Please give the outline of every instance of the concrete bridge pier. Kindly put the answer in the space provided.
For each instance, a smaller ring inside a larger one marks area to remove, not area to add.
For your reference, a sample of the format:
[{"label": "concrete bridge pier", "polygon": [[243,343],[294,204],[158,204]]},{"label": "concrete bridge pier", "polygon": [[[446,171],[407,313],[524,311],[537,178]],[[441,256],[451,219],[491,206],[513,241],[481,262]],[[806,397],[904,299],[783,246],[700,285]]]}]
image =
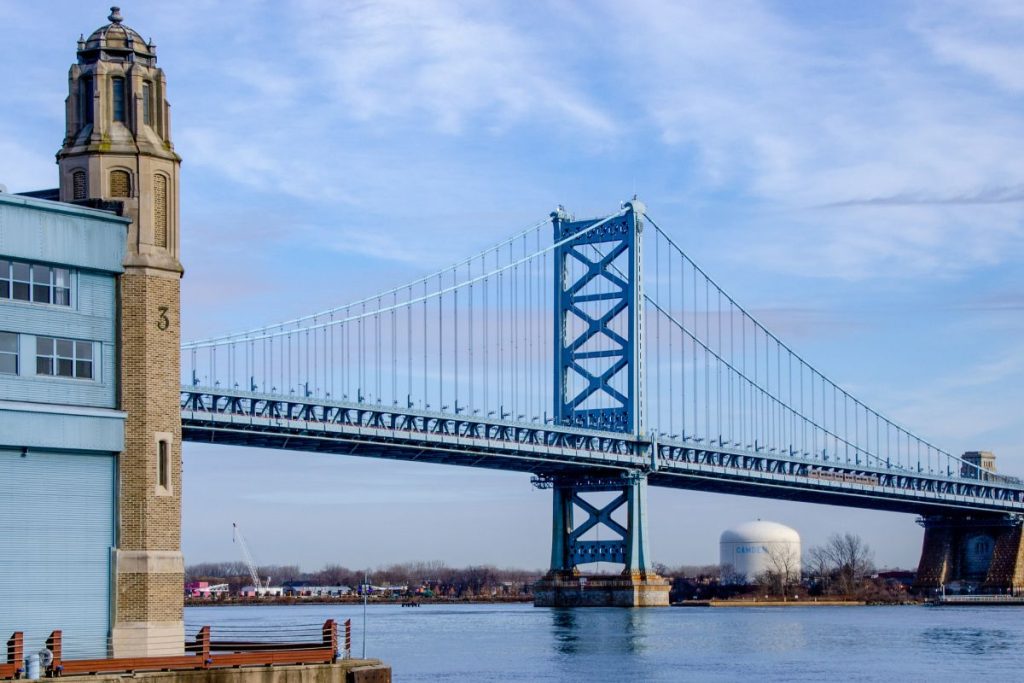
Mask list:
[{"label": "concrete bridge pier", "polygon": [[933,515],[919,520],[925,531],[921,557],[915,584],[916,590],[936,592],[954,582],[974,583],[980,592],[1003,593],[1024,591],[1024,545],[1022,541],[1022,519],[1015,515]]},{"label": "concrete bridge pier", "polygon": [[[560,478],[534,480],[539,487],[553,489],[552,566],[547,575],[534,586],[534,605],[545,607],[605,606],[632,607],[665,606],[669,604],[669,582],[651,570],[646,518],[647,474],[637,471],[618,478]],[[579,565],[596,562],[622,563],[625,569],[619,575],[582,575],[579,570]],[[584,494],[594,492],[618,492],[611,501],[602,506],[587,499]],[[582,540],[583,536],[599,526],[607,532],[606,540]],[[613,519],[612,514],[623,506],[627,508],[626,526]],[[574,525],[574,511],[577,507],[586,514],[586,519],[578,526]]]}]

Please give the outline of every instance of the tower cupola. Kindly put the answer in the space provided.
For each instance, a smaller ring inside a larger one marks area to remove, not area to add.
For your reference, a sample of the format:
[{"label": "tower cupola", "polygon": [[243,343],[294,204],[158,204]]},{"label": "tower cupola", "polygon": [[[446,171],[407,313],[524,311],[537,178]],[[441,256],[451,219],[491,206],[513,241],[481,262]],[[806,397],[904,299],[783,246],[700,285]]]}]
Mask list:
[{"label": "tower cupola", "polygon": [[129,234],[127,264],[179,272],[178,189],[180,159],[173,149],[164,72],[157,66],[156,47],[125,23],[119,7],[112,7],[107,23],[77,42],[77,60],[69,69],[65,140],[57,156],[60,172],[60,200],[69,202],[114,201],[122,203],[124,214],[133,218]]},{"label": "tower cupola", "polygon": [[143,39],[139,33],[125,25],[119,7],[111,7],[111,14],[107,17],[110,23],[97,29],[86,39],[79,41],[78,64],[91,64],[101,60],[111,61],[138,62],[151,66],[156,65],[156,52],[155,45]]}]

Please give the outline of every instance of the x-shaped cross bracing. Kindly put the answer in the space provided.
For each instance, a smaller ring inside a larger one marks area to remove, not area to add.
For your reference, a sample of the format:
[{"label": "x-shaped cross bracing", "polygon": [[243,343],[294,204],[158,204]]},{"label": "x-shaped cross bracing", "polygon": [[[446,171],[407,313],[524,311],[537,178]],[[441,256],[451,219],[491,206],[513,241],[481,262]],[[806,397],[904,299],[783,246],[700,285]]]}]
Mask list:
[{"label": "x-shaped cross bracing", "polygon": [[[573,246],[566,251],[587,269],[565,292],[567,309],[586,324],[586,328],[566,347],[568,361],[567,366],[588,382],[565,406],[570,410],[575,410],[595,393],[603,392],[625,407],[628,401],[627,397],[610,385],[612,379],[629,365],[628,354],[629,341],[610,327],[610,323],[629,307],[629,284],[610,270],[611,264],[629,248],[627,242],[619,242],[597,261],[592,260]],[[615,357],[619,358],[601,373],[595,374],[576,361]],[[605,278],[616,287],[617,291],[586,294],[580,294],[589,284],[599,278]],[[596,317],[588,313],[579,304],[593,301],[615,301],[604,313]],[[618,348],[590,351],[579,350],[600,334],[615,344]]]}]

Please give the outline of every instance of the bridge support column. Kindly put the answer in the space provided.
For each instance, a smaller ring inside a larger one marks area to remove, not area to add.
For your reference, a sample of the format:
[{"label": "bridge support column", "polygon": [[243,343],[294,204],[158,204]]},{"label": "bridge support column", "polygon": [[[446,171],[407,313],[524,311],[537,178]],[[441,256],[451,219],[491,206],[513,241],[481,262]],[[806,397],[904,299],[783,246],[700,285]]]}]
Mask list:
[{"label": "bridge support column", "polygon": [[988,517],[984,516],[955,516],[937,515],[918,520],[925,530],[921,556],[914,588],[925,592],[940,592],[944,587],[967,589],[977,592],[1000,593],[1024,591],[1024,545],[1022,541],[1022,519],[1015,516]]},{"label": "bridge support column", "polygon": [[[620,478],[571,478],[535,479],[537,487],[553,489],[552,559],[550,572],[534,586],[535,606],[620,606],[624,607],[665,606],[669,604],[669,582],[650,570],[646,517],[646,473],[634,472]],[[596,562],[621,563],[625,569],[618,575],[584,575],[579,570],[579,565]],[[594,503],[582,494],[610,491],[619,494],[606,504]],[[591,539],[584,540],[583,536],[594,530],[605,530],[605,540]],[[627,512],[625,526],[613,518],[612,514],[624,506]],[[578,508],[587,515],[579,526],[574,525],[574,511]]]}]

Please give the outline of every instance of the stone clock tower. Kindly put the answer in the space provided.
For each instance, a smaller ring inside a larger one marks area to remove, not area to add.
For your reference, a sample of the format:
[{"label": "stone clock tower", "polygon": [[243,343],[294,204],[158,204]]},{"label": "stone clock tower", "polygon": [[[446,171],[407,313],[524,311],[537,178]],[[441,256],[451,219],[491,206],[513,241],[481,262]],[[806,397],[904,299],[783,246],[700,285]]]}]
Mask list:
[{"label": "stone clock tower", "polygon": [[179,219],[179,158],[172,147],[164,71],[157,67],[156,47],[124,24],[119,8],[112,7],[108,23],[78,42],[77,62],[70,68],[64,143],[57,156],[60,173],[60,200],[70,202],[118,201],[132,221],[128,230],[125,269],[119,280],[120,331],[119,378],[120,408],[127,412],[125,447],[118,460],[118,511],[117,546],[112,552],[112,569],[115,591],[111,614],[111,647],[113,656],[124,657],[181,653],[183,646],[183,561],[180,549],[181,508],[180,485],[181,460],[179,283],[181,277]]}]

